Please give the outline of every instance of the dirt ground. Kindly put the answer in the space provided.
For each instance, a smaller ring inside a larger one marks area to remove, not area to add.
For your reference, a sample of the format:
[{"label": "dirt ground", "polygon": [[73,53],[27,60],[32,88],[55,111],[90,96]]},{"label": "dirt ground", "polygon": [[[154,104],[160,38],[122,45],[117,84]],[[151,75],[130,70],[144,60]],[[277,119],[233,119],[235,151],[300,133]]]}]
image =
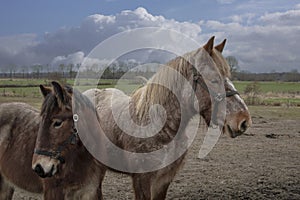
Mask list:
[{"label": "dirt ground", "polygon": [[[187,200],[210,199],[300,199],[300,118],[283,119],[285,117],[277,118],[271,115],[266,117],[258,114],[253,114],[253,126],[243,135],[237,138],[232,139],[224,135],[220,138],[217,144],[207,157],[198,160],[197,155],[202,141],[203,135],[199,134],[189,151],[186,163],[176,176],[168,191],[167,199]],[[131,180],[125,175],[111,173],[107,173],[103,187],[104,199],[113,199],[118,200],[133,199],[133,195],[131,187]],[[17,192],[14,199],[36,199],[23,192]]]}]

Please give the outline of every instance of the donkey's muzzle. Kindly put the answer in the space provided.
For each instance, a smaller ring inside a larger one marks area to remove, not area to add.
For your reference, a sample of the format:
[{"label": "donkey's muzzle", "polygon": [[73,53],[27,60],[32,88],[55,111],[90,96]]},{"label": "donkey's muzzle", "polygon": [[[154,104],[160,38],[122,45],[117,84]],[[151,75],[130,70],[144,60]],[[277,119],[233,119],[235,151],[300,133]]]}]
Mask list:
[{"label": "donkey's muzzle", "polygon": [[37,164],[33,170],[36,174],[42,178],[51,177],[52,177],[54,169],[54,165],[48,173],[47,172],[46,174],[43,168],[40,164]]}]

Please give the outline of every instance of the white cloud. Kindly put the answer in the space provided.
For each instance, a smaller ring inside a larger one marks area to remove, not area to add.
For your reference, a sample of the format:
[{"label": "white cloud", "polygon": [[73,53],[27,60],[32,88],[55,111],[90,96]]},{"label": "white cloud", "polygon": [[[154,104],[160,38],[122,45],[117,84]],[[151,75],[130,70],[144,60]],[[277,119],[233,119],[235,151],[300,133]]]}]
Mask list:
[{"label": "white cloud", "polygon": [[290,71],[297,68],[299,69],[300,57],[300,50],[298,47],[298,41],[300,41],[300,28],[299,24],[300,18],[300,14],[299,10],[289,10],[284,12],[268,13],[260,17],[250,24],[245,23],[242,16],[237,16],[233,18],[233,22],[225,23],[218,21],[207,21],[205,25],[212,32],[217,35],[225,37],[229,39],[226,55],[232,55],[238,58],[242,69],[257,72],[284,71]]},{"label": "white cloud", "polygon": [[[158,27],[174,29],[196,40],[203,44],[210,36],[215,35],[218,42],[224,38],[228,38],[228,43],[225,49],[225,55],[232,55],[238,58],[241,68],[247,70],[257,72],[277,70],[275,71],[289,71],[292,69],[299,68],[300,58],[300,49],[297,44],[300,39],[300,8],[298,4],[295,8],[281,12],[268,13],[261,15],[255,14],[249,11],[241,15],[236,15],[228,16],[229,22],[217,20],[210,20],[206,21],[199,19],[200,23],[185,22],[181,22],[158,15],[152,15],[143,8],[138,8],[135,10],[126,10],[114,15],[105,15],[97,14],[89,16],[82,21],[78,27],[62,28],[54,33],[46,33],[41,41],[36,34],[27,34],[4,37],[0,37],[0,67],[11,65],[30,65],[34,63],[38,63],[49,64],[53,66],[61,64],[79,63],[84,59],[85,55],[99,43],[111,36],[122,31],[136,28],[147,27]],[[228,3],[233,2],[232,0],[219,0],[219,3]],[[89,60],[85,62],[97,63],[101,61]]]},{"label": "white cloud", "polygon": [[72,64],[76,65],[77,64],[81,64],[84,58],[84,53],[80,51],[72,54],[67,55],[69,56],[58,56],[53,59],[51,63],[51,66],[55,67],[60,65],[61,64],[67,65]]},{"label": "white cloud", "polygon": [[27,65],[31,64],[36,63],[31,61],[36,59],[38,55],[37,55],[33,52],[29,50],[28,49],[37,45],[38,44],[37,35],[33,34],[21,34],[19,35],[6,36],[0,37],[0,68],[4,68],[2,67],[9,68],[10,66]]},{"label": "white cloud", "polygon": [[33,46],[37,44],[36,40],[37,36],[34,34],[23,34],[19,35],[16,35],[0,37],[0,47],[1,49],[13,54],[17,54],[18,53],[29,46]]},{"label": "white cloud", "polygon": [[167,19],[162,16],[156,16],[148,13],[146,9],[140,7],[135,10],[125,10],[113,16],[111,15],[108,16],[99,14],[89,16],[84,19],[79,26],[67,28],[65,27],[53,33],[46,33],[41,41],[38,41],[36,36],[32,35],[21,35],[15,36],[11,39],[3,38],[0,37],[0,44],[4,44],[0,46],[0,58],[4,57],[9,60],[4,63],[0,60],[0,66],[6,65],[10,62],[16,65],[30,65],[30,63],[41,63],[48,64],[52,62],[52,64],[57,63],[59,59],[67,61],[72,58],[74,52],[82,52],[86,54],[102,41],[115,34],[127,30],[144,27],[158,27],[174,29],[190,37],[195,38],[200,34],[201,30],[200,26],[197,24],[189,22],[181,22],[171,19]]},{"label": "white cloud", "polygon": [[218,3],[223,4],[231,4],[235,2],[235,0],[217,0]]},{"label": "white cloud", "polygon": [[261,21],[266,24],[271,25],[269,24],[275,25],[294,26],[299,26],[300,13],[300,9],[298,10],[291,10],[284,12],[278,12],[266,14],[260,18]]},{"label": "white cloud", "polygon": [[238,15],[233,15],[228,18],[233,22],[236,22],[237,23],[250,25],[251,24],[255,21],[256,14],[252,13],[244,13],[246,14]]}]

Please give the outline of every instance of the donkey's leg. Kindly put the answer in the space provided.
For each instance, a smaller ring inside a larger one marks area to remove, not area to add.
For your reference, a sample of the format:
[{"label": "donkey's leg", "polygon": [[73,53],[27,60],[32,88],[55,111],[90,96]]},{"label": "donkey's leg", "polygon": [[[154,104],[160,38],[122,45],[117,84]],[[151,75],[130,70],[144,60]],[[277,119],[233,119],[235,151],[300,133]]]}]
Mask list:
[{"label": "donkey's leg", "polygon": [[0,199],[3,200],[11,200],[13,196],[14,192],[14,188],[8,183],[7,182],[4,177],[0,175]]},{"label": "donkey's leg", "polygon": [[[96,169],[100,171],[95,171],[91,172],[93,173],[92,177],[90,177],[88,181],[89,181],[90,185],[87,185],[87,190],[83,190],[83,195],[80,195],[80,196],[79,200],[103,200],[102,187],[102,183],[104,179],[106,171],[106,166],[102,166],[102,165]],[[71,199],[73,200],[75,198]]]},{"label": "donkey's leg", "polygon": [[135,193],[135,199],[138,200],[152,200],[151,193],[151,177],[147,176],[143,174],[133,174],[132,177],[134,193]]},{"label": "donkey's leg", "polygon": [[44,192],[43,199],[46,200],[64,200],[64,189],[60,182],[54,179],[50,180],[44,180],[43,183],[43,188]]},{"label": "donkey's leg", "polygon": [[46,200],[64,200],[64,197],[63,188],[58,189],[58,188],[55,189],[49,188],[48,189],[44,191],[44,194],[43,199]]}]

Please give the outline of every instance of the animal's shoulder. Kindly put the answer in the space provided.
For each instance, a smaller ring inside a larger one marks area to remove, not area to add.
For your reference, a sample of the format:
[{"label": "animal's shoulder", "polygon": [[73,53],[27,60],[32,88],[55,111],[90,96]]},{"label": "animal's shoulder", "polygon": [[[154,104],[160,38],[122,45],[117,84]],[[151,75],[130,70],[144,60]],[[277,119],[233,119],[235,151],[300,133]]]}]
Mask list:
[{"label": "animal's shoulder", "polygon": [[40,112],[37,109],[30,105],[26,103],[20,102],[14,102],[10,103],[4,103],[0,104],[0,113],[3,112],[10,113],[14,113],[20,111],[25,111]]},{"label": "animal's shoulder", "polygon": [[4,103],[0,104],[0,124],[7,123],[12,123],[15,121],[19,121],[23,123],[34,120],[35,122],[36,120],[36,119],[39,115],[39,111],[35,108],[28,104],[19,102],[15,102],[11,103]]}]

